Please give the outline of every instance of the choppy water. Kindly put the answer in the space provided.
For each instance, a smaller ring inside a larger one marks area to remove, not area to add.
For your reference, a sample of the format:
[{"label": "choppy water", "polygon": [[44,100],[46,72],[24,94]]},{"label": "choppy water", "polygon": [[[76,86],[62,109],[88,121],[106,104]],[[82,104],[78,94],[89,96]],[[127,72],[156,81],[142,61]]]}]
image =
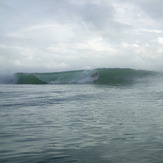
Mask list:
[{"label": "choppy water", "polygon": [[147,82],[128,85],[107,85],[85,84],[41,85],[24,85],[0,84],[0,162],[5,163],[82,163],[163,163],[163,85],[161,81],[156,80],[155,82]]}]

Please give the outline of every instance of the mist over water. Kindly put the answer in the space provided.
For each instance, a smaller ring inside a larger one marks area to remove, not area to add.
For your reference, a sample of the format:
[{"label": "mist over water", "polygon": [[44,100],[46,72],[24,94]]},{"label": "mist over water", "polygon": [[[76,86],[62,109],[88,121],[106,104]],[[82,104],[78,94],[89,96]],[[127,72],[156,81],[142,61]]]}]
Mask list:
[{"label": "mist over water", "polygon": [[[138,163],[163,163],[163,158],[162,154],[163,150],[163,96],[163,90],[162,77],[160,73],[146,72],[139,72],[131,70],[125,70],[123,75],[133,79],[133,74],[140,77],[136,78],[137,82],[127,82],[113,83],[115,75],[112,74],[112,80],[104,84],[97,83],[93,84],[41,84],[30,85],[24,84],[0,84],[0,97],[1,101],[0,106],[0,162],[17,163],[66,163],[70,162],[79,163]],[[99,77],[105,78],[106,70],[98,70]],[[114,73],[119,74],[119,69]]]}]

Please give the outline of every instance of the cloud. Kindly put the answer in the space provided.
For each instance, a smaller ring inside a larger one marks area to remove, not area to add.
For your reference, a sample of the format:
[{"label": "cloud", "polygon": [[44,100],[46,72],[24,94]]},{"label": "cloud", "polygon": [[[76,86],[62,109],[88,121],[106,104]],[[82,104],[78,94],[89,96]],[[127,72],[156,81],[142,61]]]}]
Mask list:
[{"label": "cloud", "polygon": [[144,0],[140,2],[140,5],[144,11],[146,11],[149,15],[155,19],[162,19],[163,15],[163,11],[162,8],[163,2],[162,0],[158,0],[152,1],[153,0],[147,1],[149,0]]},{"label": "cloud", "polygon": [[158,37],[157,40],[159,44],[163,44],[163,37]]},{"label": "cloud", "polygon": [[70,70],[75,69],[82,69],[102,67],[126,67],[142,69],[153,69],[162,70],[163,68],[161,61],[163,58],[163,50],[162,46],[163,42],[163,26],[162,22],[163,12],[161,8],[163,2],[159,0],[154,1],[150,0],[134,1],[126,0],[123,1],[119,0],[84,0],[80,1],[72,0],[45,0],[30,0],[26,1],[18,0],[0,0],[0,18],[1,22],[0,31],[0,59],[1,71],[10,71],[14,72],[21,71],[33,71],[37,72]]},{"label": "cloud", "polygon": [[109,53],[113,54],[117,52],[116,51],[114,48],[110,47],[108,43],[107,42],[103,42],[105,41],[101,38],[94,38],[96,39],[87,40],[86,42],[80,43],[75,44],[75,46],[77,49],[88,50],[96,52],[102,52]]}]

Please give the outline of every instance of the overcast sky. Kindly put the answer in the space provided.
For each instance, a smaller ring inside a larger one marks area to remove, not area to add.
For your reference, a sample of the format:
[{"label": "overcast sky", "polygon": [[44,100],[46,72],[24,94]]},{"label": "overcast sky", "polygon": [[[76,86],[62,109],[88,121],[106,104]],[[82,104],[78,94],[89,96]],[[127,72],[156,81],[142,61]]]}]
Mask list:
[{"label": "overcast sky", "polygon": [[114,67],[125,68],[145,69],[152,70],[163,70],[163,0],[0,0],[0,72],[49,72],[81,69],[106,68]]}]

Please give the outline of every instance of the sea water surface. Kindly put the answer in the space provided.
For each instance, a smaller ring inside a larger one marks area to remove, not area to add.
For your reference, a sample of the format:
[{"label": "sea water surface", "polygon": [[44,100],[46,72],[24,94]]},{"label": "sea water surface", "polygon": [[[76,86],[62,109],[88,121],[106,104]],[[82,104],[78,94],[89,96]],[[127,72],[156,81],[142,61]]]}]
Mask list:
[{"label": "sea water surface", "polygon": [[0,162],[5,163],[82,163],[163,163],[163,86],[161,78],[157,78],[152,81],[146,80],[142,82],[126,84],[56,84],[36,85],[32,84],[28,85],[8,84],[0,84]]}]

